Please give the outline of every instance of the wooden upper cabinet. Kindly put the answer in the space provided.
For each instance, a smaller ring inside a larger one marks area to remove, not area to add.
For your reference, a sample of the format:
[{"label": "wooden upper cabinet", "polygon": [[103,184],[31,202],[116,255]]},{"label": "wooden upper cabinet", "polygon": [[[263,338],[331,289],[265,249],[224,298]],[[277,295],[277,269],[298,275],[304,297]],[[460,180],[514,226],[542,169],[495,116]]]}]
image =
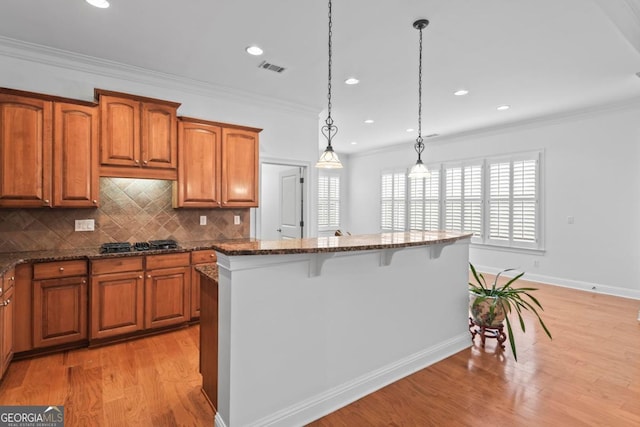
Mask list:
[{"label": "wooden upper cabinet", "polygon": [[222,162],[221,177],[222,189],[221,187],[222,207],[258,207],[258,168],[259,146],[258,132],[254,131],[232,128],[223,128],[222,135],[221,158]]},{"label": "wooden upper cabinet", "polygon": [[176,113],[180,104],[132,95],[96,89],[95,93],[100,105],[101,123],[100,176],[166,179],[173,180],[177,179],[177,130]]},{"label": "wooden upper cabinet", "polygon": [[178,180],[174,185],[174,207],[212,208],[219,207],[258,207],[258,183],[259,129],[238,126],[189,118],[181,117],[178,124],[179,148]]},{"label": "wooden upper cabinet", "polygon": [[180,156],[178,162],[178,179],[174,186],[174,207],[198,207],[207,208],[220,207],[220,179],[218,171],[220,170],[220,161],[221,127],[192,121],[180,120],[178,124],[178,143]]},{"label": "wooden upper cabinet", "polygon": [[99,189],[98,144],[99,131],[98,108],[70,103],[54,102],[53,181],[53,207],[98,207]]},{"label": "wooden upper cabinet", "polygon": [[0,207],[39,207],[51,205],[52,122],[52,101],[10,94],[0,93]]}]

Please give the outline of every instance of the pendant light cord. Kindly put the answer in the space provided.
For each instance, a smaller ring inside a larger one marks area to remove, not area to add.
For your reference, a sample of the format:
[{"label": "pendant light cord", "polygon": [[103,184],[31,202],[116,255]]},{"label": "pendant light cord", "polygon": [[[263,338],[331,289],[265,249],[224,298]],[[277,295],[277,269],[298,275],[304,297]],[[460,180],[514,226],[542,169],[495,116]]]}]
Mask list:
[{"label": "pendant light cord", "polygon": [[[326,120],[326,123],[329,128],[329,133],[333,124],[333,120],[331,116],[331,109],[332,105],[331,101],[332,79],[332,4],[331,0],[329,0],[328,5],[328,116]],[[331,142],[331,138],[329,138],[329,145]]]},{"label": "pendant light cord", "polygon": [[421,161],[421,154],[424,149],[424,145],[423,141],[421,128],[422,106],[422,61],[423,39],[423,35],[422,31],[424,27],[422,26],[418,26],[419,32],[419,70],[418,77],[419,75],[418,88],[418,136],[415,143],[414,147],[418,155],[418,160]]}]

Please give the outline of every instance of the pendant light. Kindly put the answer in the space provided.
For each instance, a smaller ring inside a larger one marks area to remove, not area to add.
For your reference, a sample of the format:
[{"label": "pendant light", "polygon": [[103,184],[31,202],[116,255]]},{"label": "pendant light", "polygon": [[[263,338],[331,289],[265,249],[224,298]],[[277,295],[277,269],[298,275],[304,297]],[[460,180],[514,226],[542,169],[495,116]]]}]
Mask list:
[{"label": "pendant light", "polygon": [[328,15],[329,19],[328,22],[328,109],[327,107],[328,114],[323,127],[322,125],[321,131],[329,143],[316,165],[317,168],[343,168],[338,156],[334,151],[331,142],[338,130],[333,121],[331,114],[331,108],[332,106],[331,99],[332,62],[332,2],[329,0],[328,5]]},{"label": "pendant light", "polygon": [[421,155],[425,148],[421,132],[421,127],[422,105],[421,99],[422,93],[422,31],[430,22],[426,19],[419,19],[413,23],[413,27],[419,30],[419,60],[418,107],[418,136],[414,145],[414,148],[418,155],[417,163],[411,167],[409,174],[409,178],[425,178],[429,176],[429,172],[421,159]]}]

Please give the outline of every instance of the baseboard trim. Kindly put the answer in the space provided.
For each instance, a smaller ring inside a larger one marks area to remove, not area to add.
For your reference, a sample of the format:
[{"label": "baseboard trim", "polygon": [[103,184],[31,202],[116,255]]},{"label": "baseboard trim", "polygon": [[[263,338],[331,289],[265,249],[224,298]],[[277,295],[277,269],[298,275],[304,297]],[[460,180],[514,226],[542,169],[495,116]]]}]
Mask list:
[{"label": "baseboard trim", "polygon": [[[304,425],[351,403],[385,386],[461,351],[471,346],[470,335],[466,332],[437,345],[404,358],[329,390],[255,421],[248,425],[252,427],[263,426],[279,426]],[[216,427],[225,425],[219,423],[216,415]]]},{"label": "baseboard trim", "polygon": [[[534,282],[580,290],[595,293],[610,295],[620,297],[640,300],[640,290],[629,289],[625,288],[615,287],[593,282],[588,282],[543,275],[526,272],[522,279]],[[477,270],[486,273],[495,275],[502,270],[485,266],[475,266]],[[507,273],[503,276],[513,277],[513,274]]]}]

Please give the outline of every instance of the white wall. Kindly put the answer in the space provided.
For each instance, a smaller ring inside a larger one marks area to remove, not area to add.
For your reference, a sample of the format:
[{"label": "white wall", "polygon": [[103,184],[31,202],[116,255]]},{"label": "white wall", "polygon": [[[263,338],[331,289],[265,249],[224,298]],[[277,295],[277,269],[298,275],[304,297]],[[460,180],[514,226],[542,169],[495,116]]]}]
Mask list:
[{"label": "white wall", "polygon": [[[472,158],[540,149],[544,151],[542,176],[544,192],[543,207],[545,253],[517,252],[472,246],[470,254],[472,262],[489,270],[513,267],[525,270],[529,279],[585,289],[625,296],[640,298],[640,101],[581,114],[432,142],[428,144],[424,156],[428,162],[436,162]],[[363,233],[379,232],[380,210],[379,178],[384,168],[407,167],[416,160],[412,145],[409,140],[404,146],[378,152],[351,156],[349,173],[350,197],[348,207],[348,226],[352,232]],[[575,224],[568,224],[567,216],[575,217]],[[538,261],[540,267],[534,267],[534,261]]]}]

